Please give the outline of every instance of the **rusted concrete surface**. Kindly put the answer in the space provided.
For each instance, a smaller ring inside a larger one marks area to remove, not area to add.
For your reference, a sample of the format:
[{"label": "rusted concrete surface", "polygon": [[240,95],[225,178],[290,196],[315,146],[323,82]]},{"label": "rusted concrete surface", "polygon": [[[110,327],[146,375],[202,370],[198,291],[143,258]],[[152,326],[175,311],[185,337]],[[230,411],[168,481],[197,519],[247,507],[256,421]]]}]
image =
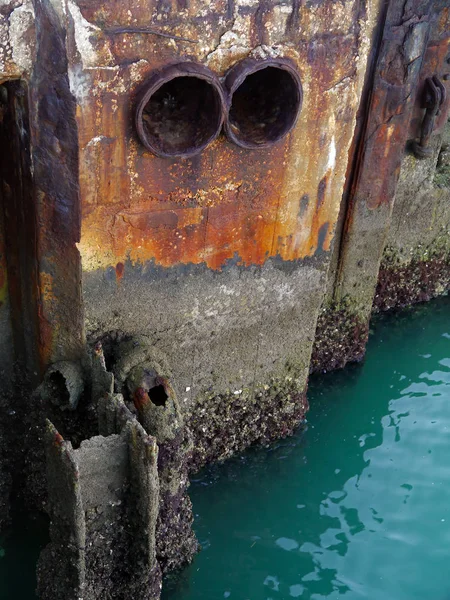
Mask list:
[{"label": "rusted concrete surface", "polygon": [[43,370],[53,361],[81,359],[83,351],[83,312],[80,287],[81,275],[79,256],[76,246],[80,233],[80,205],[78,174],[78,138],[75,117],[76,105],[71,93],[67,73],[66,32],[53,5],[45,0],[36,4],[36,21],[39,25],[36,32],[36,57],[30,83],[30,131],[32,152],[35,208],[39,225],[35,256],[37,275],[37,293],[39,329],[39,357]]},{"label": "rusted concrete surface", "polygon": [[[326,370],[362,358],[368,333],[368,326],[378,279],[378,273],[390,226],[399,175],[408,140],[419,137],[424,111],[421,105],[423,80],[432,72],[440,72],[444,67],[449,42],[448,7],[445,2],[418,2],[405,4],[391,3],[388,8],[373,80],[370,89],[370,104],[354,171],[350,176],[350,191],[335,270],[331,272],[331,293],[323,307],[322,315],[317,332],[313,358],[313,370]],[[345,311],[348,335],[338,343],[328,335],[338,326],[341,311]],[[448,100],[437,123],[437,132],[445,120],[448,108]]]},{"label": "rusted concrete surface", "polygon": [[[83,357],[84,328],[91,337],[109,330],[136,331],[140,329],[159,340],[174,362],[179,364],[180,389],[191,388],[188,398],[208,388],[214,380],[219,392],[253,386],[256,372],[267,373],[259,382],[283,372],[287,361],[296,364],[294,375],[304,387],[315,320],[336,223],[373,28],[378,17],[378,1],[363,4],[357,0],[341,6],[326,1],[303,6],[296,2],[191,2],[181,6],[170,3],[126,6],[109,2],[69,4],[45,1],[35,3],[35,38],[24,38],[29,57],[4,68],[5,78],[20,75],[30,79],[31,136],[36,208],[40,229],[35,251],[39,362],[42,368],[56,360]],[[304,95],[302,113],[292,134],[271,148],[249,151],[229,143],[222,135],[199,156],[184,160],[156,158],[140,143],[132,125],[136,100],[151,72],[175,60],[196,60],[221,77],[241,58],[289,58],[299,71]],[[13,37],[15,4],[5,3],[1,13],[8,31],[4,38],[5,53]],[[212,312],[223,315],[219,326],[210,340]],[[168,275],[173,283],[170,301],[162,285]],[[195,390],[191,383],[194,368],[204,379]],[[14,43],[9,54],[21,57],[20,44]],[[84,307],[78,290],[83,269]],[[245,269],[245,290],[235,287]],[[236,323],[251,335],[236,332]],[[252,317],[247,312],[253,304],[257,312]],[[223,343],[232,350],[224,354]],[[201,352],[208,345],[218,348]],[[195,295],[197,308],[189,301]]]},{"label": "rusted concrete surface", "polygon": [[[342,6],[325,2],[300,7],[297,3],[255,2],[188,3],[184,8],[167,3],[144,8],[108,3],[70,3],[67,15],[68,76],[76,104],[82,213],[80,243],[87,333],[93,337],[106,331],[146,332],[170,358],[183,404],[189,411],[194,400],[212,388],[221,393],[260,389],[272,379],[293,377],[304,390],[314,327],[339,208],[372,31],[378,14],[378,2],[363,4],[356,1]],[[221,77],[238,61],[246,57],[289,57],[297,67],[303,87],[303,108],[293,133],[273,147],[251,151],[240,148],[221,136],[199,155],[185,160],[156,158],[139,142],[132,124],[135,101],[152,70],[180,58],[200,61]]]},{"label": "rusted concrete surface", "polygon": [[[450,136],[449,110],[450,106],[450,93],[447,97],[436,120],[430,147],[431,152],[428,158],[419,161],[412,153],[407,153],[402,161],[390,228],[388,233],[378,276],[378,282],[374,302],[374,310],[384,310],[427,300],[444,293],[450,288],[450,161],[448,155]],[[409,130],[410,140],[418,138],[424,115],[422,90],[427,78],[437,74],[449,91],[449,86],[445,77],[450,74],[450,8],[441,2],[440,10],[436,12],[435,19],[420,75],[419,89]]]},{"label": "rusted concrete surface", "polygon": [[450,128],[448,124],[446,135],[437,135],[432,143],[433,154],[429,159],[418,161],[412,154],[405,157],[402,166],[390,228],[378,276],[378,283],[374,301],[374,309],[385,310],[427,300],[444,293],[450,288],[450,181],[448,177],[448,166],[445,162],[445,148],[450,135]]},{"label": "rusted concrete surface", "polygon": [[[0,139],[8,149],[1,161],[3,238],[0,247],[0,335],[13,331],[14,352],[37,383],[48,372],[29,412],[22,402],[27,453],[23,460],[27,483],[23,496],[41,507],[46,499],[42,422],[47,416],[75,447],[91,439],[84,449],[107,448],[98,435],[120,435],[98,411],[105,399],[121,395],[121,411],[133,413],[158,446],[158,491],[149,498],[151,484],[156,478],[154,453],[150,480],[139,498],[148,559],[135,584],[157,598],[161,574],[191,559],[198,546],[191,530],[192,512],[187,494],[188,472],[212,460],[221,460],[253,443],[266,443],[289,434],[305,420],[308,370],[330,370],[363,356],[374,293],[384,249],[382,274],[391,268],[386,259],[415,253],[425,235],[427,252],[448,237],[448,195],[433,176],[433,164],[445,162],[440,142],[448,100],[438,120],[432,162],[420,166],[404,153],[407,140],[419,138],[424,111],[419,96],[421,84],[447,61],[449,12],[446,0],[382,3],[378,0],[319,1],[275,0],[156,0],[146,3],[111,0],[37,0],[33,3],[0,0],[0,81],[9,89]],[[158,114],[170,114],[171,95],[154,100],[160,90],[156,74],[173,72],[181,60],[180,74],[202,73],[202,84],[192,78],[186,88],[190,115],[201,111],[203,89],[206,111],[189,133],[201,153],[177,143],[152,145],[147,135],[159,140]],[[81,576],[90,578],[89,599],[128,591],[110,589],[114,565],[104,546],[82,554],[74,547],[78,568],[69,574],[74,598],[83,587]],[[252,94],[233,105],[230,94],[240,96],[228,74],[268,59],[292,78],[257,78],[258,99],[252,108]],[[261,123],[266,97],[279,96],[280,89],[288,90],[284,137],[267,146],[267,132],[278,116]],[[76,471],[58,450],[50,459],[50,484],[68,467],[71,494],[80,484]],[[68,516],[75,528],[93,517],[92,536],[117,534],[94,515],[81,514],[76,503]],[[53,584],[62,591],[65,585],[44,555]],[[440,263],[432,294],[439,291],[446,272]],[[67,381],[75,372],[79,394],[69,394]],[[55,485],[53,507],[68,493]],[[384,278],[399,288],[398,269]],[[131,477],[146,482],[142,464]],[[251,118],[242,126],[237,122],[249,107]],[[126,371],[127,352],[139,360]],[[392,285],[380,302],[391,305]],[[102,563],[98,581],[94,569],[84,567]],[[130,546],[114,538],[121,553]],[[126,519],[119,507],[113,519]],[[129,450],[138,459],[143,448]],[[416,187],[411,208],[411,180]],[[404,260],[406,274],[414,261]],[[164,396],[151,397],[161,387]]]},{"label": "rusted concrete surface", "polygon": [[[80,146],[80,173],[83,219],[80,247],[85,272],[122,264],[127,260],[144,263],[150,260],[165,267],[181,264],[203,264],[218,271],[236,255],[240,265],[262,265],[270,256],[280,256],[285,260],[295,260],[329,248],[346,169],[348,148],[353,131],[353,120],[359,96],[361,71],[358,67],[368,49],[361,46],[360,28],[367,28],[365,13],[356,21],[354,11],[363,10],[355,3],[340,10],[325,3],[293,16],[292,7],[266,3],[236,3],[230,18],[225,7],[219,3],[190,7],[173,18],[170,6],[141,15],[135,6],[125,15],[110,6],[73,6],[74,33],[72,42],[81,59],[69,65],[71,84],[79,105],[77,112]],[[196,159],[169,162],[151,155],[138,142],[129,122],[134,95],[153,69],[181,56],[199,60],[221,75],[241,57],[266,53],[290,57],[298,65],[304,88],[304,107],[293,137],[271,149],[250,153],[220,139]],[[133,27],[149,26],[201,42],[197,43],[177,42],[153,35],[112,33],[119,25]],[[259,20],[271,27],[265,31]],[[88,33],[92,42],[86,47]],[[297,18],[295,29],[290,23]]]}]

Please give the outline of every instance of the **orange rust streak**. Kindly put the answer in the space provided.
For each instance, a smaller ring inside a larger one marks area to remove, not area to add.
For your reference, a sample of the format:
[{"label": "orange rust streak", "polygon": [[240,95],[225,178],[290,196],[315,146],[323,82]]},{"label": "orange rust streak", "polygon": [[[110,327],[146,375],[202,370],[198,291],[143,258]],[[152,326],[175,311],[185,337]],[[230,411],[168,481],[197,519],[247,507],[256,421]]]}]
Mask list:
[{"label": "orange rust streak", "polygon": [[137,388],[133,395],[133,402],[135,406],[140,414],[146,406],[150,403],[149,397],[146,391],[142,388]]},{"label": "orange rust streak", "polygon": [[[340,97],[326,92],[345,77],[352,77],[351,52],[341,52],[331,59],[323,47],[313,51],[308,67],[314,75],[298,125],[292,135],[269,149],[247,151],[229,143],[221,137],[199,155],[189,159],[162,159],[152,155],[139,144],[132,129],[132,101],[127,93],[118,93],[116,89],[119,80],[122,88],[134,90],[136,86],[126,66],[118,72],[91,72],[93,90],[101,89],[96,97],[89,98],[79,109],[77,114],[81,144],[80,173],[83,224],[80,248],[85,270],[114,266],[127,260],[144,263],[153,260],[159,265],[169,267],[178,264],[205,264],[211,269],[220,270],[228,260],[234,260],[243,265],[262,265],[268,257],[280,255],[284,260],[296,260],[314,254],[321,242],[321,250],[329,250],[340,200],[355,107],[348,105],[339,106]],[[335,164],[328,165],[331,143],[337,146]],[[309,205],[304,215],[299,208],[304,195],[309,197]]]}]

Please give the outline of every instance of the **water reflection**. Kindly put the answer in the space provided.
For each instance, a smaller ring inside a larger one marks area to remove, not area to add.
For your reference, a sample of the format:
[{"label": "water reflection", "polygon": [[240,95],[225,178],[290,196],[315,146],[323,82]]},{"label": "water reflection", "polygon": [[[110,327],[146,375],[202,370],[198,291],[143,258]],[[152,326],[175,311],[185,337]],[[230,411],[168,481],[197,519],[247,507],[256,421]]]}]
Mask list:
[{"label": "water reflection", "polygon": [[450,492],[450,464],[447,460],[450,394],[449,298],[425,310],[421,308],[399,320],[378,326],[365,364],[315,380],[310,387],[311,410],[307,432],[276,444],[269,450],[252,449],[243,456],[202,472],[192,486],[197,531],[205,549],[183,574],[165,585],[165,600],[207,600],[229,596],[232,600],[271,600],[336,598],[382,600],[411,600],[444,596],[450,588],[448,565],[450,558],[450,510],[447,499]]}]

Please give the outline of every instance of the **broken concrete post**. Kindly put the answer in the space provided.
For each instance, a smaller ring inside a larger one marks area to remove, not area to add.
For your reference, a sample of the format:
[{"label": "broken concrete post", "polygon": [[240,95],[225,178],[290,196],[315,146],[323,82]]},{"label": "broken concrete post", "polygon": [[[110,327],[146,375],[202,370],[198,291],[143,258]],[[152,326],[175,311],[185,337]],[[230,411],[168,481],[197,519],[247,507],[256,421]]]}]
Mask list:
[{"label": "broken concrete post", "polygon": [[51,365],[46,374],[44,382],[45,392],[52,403],[58,405],[61,410],[75,410],[82,395],[84,390],[84,380],[83,371],[80,364],[67,361],[61,361]]},{"label": "broken concrete post", "polygon": [[48,487],[46,477],[46,438],[47,420],[51,421],[58,431],[66,441],[78,446],[82,440],[96,433],[97,427],[95,422],[96,416],[85,397],[85,374],[80,364],[75,362],[61,361],[50,366],[45,375],[42,382],[30,396],[23,416],[25,444],[23,474],[25,481],[23,496],[25,503],[31,509],[43,510],[45,506]]},{"label": "broken concrete post", "polygon": [[159,453],[158,465],[161,491],[157,535],[157,552],[158,560],[164,573],[179,567],[191,561],[198,548],[198,543],[192,529],[193,518],[191,501],[187,493],[188,482],[188,471],[192,449],[192,440],[189,432],[183,422],[174,392],[166,378],[156,375],[153,387],[148,390],[141,386],[134,389],[133,398],[141,422],[146,430],[153,433],[158,441]]},{"label": "broken concrete post", "polygon": [[41,600],[53,600],[62,596],[69,600],[77,600],[83,597],[83,589],[85,581],[85,558],[86,528],[80,483],[80,474],[71,443],[63,439],[51,422],[47,421],[45,436],[50,523],[50,543],[41,554],[38,567],[38,592]]},{"label": "broken concrete post", "polygon": [[70,600],[90,600],[133,597],[137,600],[158,600],[161,587],[161,571],[156,559],[156,540],[155,533],[159,507],[158,450],[155,439],[149,436],[120,402],[112,402],[109,411],[119,411],[126,419],[114,419],[122,429],[106,436],[96,436],[83,441],[77,450],[68,442],[64,441],[53,425],[48,423],[46,436],[47,458],[48,499],[51,520],[51,543],[42,553],[39,565],[39,592],[42,599],[66,597]]},{"label": "broken concrete post", "polygon": [[[160,491],[158,467],[158,447],[155,439],[148,435],[136,420],[127,422],[127,437],[128,443],[130,476],[129,519],[132,532],[131,557],[128,562],[133,574],[131,580],[135,590],[135,597],[139,598],[140,589],[146,591],[150,599],[159,598],[162,584],[162,572],[157,557],[156,540],[157,522],[159,514],[160,498]],[[145,600],[148,596],[141,596]]]},{"label": "broken concrete post", "polygon": [[98,401],[99,434],[103,436],[119,433],[130,419],[134,418],[124,403],[122,394],[108,394],[101,397]]}]

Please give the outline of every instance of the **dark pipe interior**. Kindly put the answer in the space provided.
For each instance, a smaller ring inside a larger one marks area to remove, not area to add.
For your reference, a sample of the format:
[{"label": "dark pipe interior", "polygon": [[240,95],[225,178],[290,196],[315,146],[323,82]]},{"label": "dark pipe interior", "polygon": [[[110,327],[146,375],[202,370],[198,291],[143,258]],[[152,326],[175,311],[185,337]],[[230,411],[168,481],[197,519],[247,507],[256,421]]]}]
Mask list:
[{"label": "dark pipe interior", "polygon": [[148,141],[157,149],[166,154],[175,155],[183,154],[204,146],[216,134],[221,118],[221,103],[218,93],[213,86],[201,78],[184,76],[175,78],[164,84],[151,96],[144,109],[142,117],[144,128]]},{"label": "dark pipe interior", "polygon": [[69,404],[70,396],[64,376],[60,372],[56,371],[50,374],[49,379],[49,387],[51,387],[52,392],[57,403],[65,405]]},{"label": "dark pipe interior", "polygon": [[229,113],[229,123],[235,136],[245,142],[254,146],[275,142],[283,137],[291,128],[295,122],[299,108],[300,96],[297,83],[293,77],[287,70],[269,66],[248,75],[234,93]]},{"label": "dark pipe interior", "polygon": [[148,394],[150,399],[154,405],[159,406],[165,406],[168,396],[163,385],[157,385],[149,390]]}]

